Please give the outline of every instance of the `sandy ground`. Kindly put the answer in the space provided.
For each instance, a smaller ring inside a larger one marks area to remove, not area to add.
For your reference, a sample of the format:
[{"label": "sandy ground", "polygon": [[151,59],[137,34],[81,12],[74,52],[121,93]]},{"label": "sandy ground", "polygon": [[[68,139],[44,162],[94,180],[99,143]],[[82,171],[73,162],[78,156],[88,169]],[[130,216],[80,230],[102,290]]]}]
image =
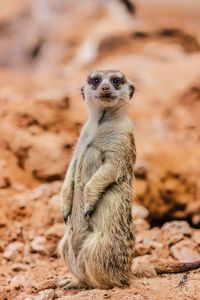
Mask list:
[{"label": "sandy ground", "polygon": [[[130,13],[120,1],[62,1],[37,1],[13,0],[6,3],[0,0],[0,94],[0,262],[0,300],[101,299],[147,299],[151,300],[182,299],[200,299],[200,270],[191,271],[187,273],[156,275],[154,266],[162,261],[194,261],[200,259],[200,192],[199,171],[200,149],[199,142],[200,80],[200,13],[198,1],[170,1],[164,5],[163,1],[155,0],[150,4],[145,0],[135,2],[135,13]],[[64,175],[80,130],[87,117],[80,91],[81,86],[87,75],[92,69],[115,68],[122,70],[134,82],[136,92],[133,98],[131,111],[137,146],[137,162],[135,167],[136,181],[136,198],[133,202],[133,216],[136,226],[136,237],[135,256],[132,266],[134,277],[129,288],[108,290],[64,291],[58,287],[58,282],[70,274],[56,254],[57,245],[65,230],[65,226],[61,214],[59,193]]]}]

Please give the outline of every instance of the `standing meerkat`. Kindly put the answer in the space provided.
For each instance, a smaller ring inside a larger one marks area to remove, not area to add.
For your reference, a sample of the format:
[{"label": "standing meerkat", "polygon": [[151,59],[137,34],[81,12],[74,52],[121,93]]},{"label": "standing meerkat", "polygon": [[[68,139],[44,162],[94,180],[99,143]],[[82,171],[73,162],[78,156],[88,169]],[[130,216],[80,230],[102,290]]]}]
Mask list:
[{"label": "standing meerkat", "polygon": [[116,286],[121,287],[128,284],[131,272],[131,264],[133,256],[134,237],[133,233],[132,216],[133,181],[134,176],[133,169],[136,157],[136,152],[132,124],[128,116],[130,101],[134,92],[134,86],[121,71],[111,70],[92,72],[88,77],[82,89],[82,94],[89,111],[89,117],[81,132],[75,151],[67,172],[61,192],[63,216],[67,226],[66,232],[59,245],[59,253],[66,263],[74,277],[63,281],[60,285],[66,289],[73,288],[91,287],[107,289]]}]

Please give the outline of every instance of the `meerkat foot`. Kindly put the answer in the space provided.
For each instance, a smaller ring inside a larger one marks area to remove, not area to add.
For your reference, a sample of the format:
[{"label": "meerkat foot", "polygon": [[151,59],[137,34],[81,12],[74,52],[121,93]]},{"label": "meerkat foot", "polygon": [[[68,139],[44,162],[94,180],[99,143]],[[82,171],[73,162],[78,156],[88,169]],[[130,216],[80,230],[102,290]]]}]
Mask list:
[{"label": "meerkat foot", "polygon": [[74,289],[79,289],[86,288],[84,289],[88,288],[85,284],[79,281],[78,279],[74,278],[68,278],[64,280],[59,283],[59,287],[61,287],[65,290]]}]

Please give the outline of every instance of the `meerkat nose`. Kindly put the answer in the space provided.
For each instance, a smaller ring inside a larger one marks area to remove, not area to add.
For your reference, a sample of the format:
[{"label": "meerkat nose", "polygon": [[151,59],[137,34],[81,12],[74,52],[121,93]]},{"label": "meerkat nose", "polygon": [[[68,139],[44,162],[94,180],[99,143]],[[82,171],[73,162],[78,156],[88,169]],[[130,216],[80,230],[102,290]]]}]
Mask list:
[{"label": "meerkat nose", "polygon": [[106,92],[109,91],[110,91],[110,85],[108,84],[103,84],[102,87],[102,91]]}]

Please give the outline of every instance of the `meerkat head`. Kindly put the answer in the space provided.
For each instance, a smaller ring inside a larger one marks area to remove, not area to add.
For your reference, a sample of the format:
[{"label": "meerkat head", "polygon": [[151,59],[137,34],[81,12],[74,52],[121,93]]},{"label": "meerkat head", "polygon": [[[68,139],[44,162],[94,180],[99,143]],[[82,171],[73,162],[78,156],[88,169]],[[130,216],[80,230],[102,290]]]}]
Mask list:
[{"label": "meerkat head", "polygon": [[115,70],[101,70],[99,71],[95,71],[90,74],[81,90],[84,99],[88,102],[98,103],[100,105],[106,107],[110,106],[114,106],[120,103],[128,103],[132,97],[135,89],[133,85],[126,77],[122,72]]}]

